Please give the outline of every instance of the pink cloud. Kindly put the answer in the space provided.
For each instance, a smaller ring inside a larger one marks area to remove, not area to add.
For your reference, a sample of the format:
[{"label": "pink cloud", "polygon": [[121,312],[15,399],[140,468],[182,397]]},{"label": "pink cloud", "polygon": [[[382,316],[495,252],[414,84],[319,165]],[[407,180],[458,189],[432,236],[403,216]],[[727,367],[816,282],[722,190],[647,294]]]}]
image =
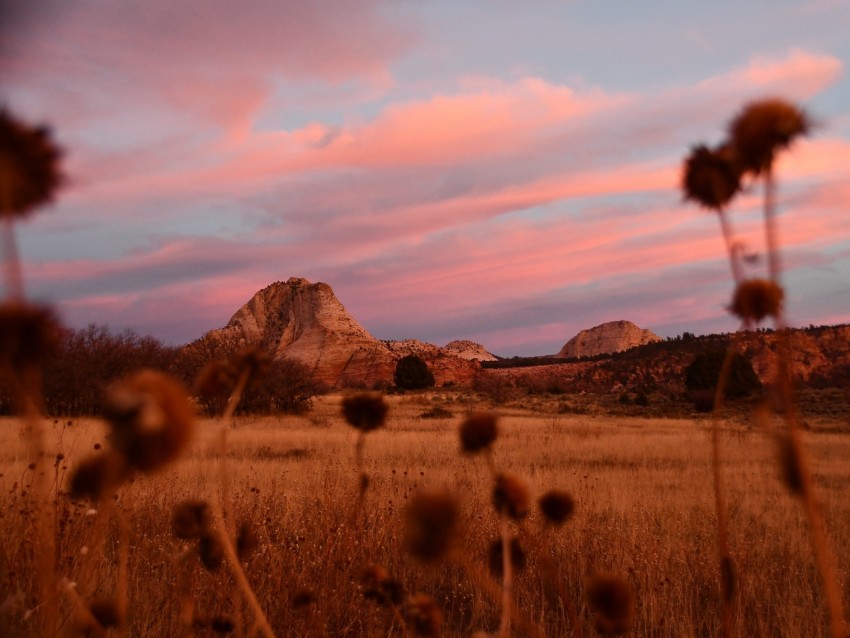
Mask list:
[{"label": "pink cloud", "polygon": [[[842,67],[837,59],[796,50],[780,60],[755,59],[749,66],[690,87],[669,91],[656,96],[609,95],[597,89],[579,92],[530,77],[509,84],[495,81],[474,83],[470,92],[437,95],[425,100],[390,105],[368,123],[336,126],[315,122],[290,131],[252,131],[252,116],[262,107],[263,90],[234,96],[232,106],[225,106],[223,135],[177,165],[152,154],[158,165],[114,177],[113,181],[82,179],[87,191],[76,195],[101,201],[143,197],[150,193],[186,196],[203,193],[237,195],[316,172],[346,168],[361,170],[407,166],[451,167],[514,162],[528,163],[528,157],[541,165],[540,174],[511,185],[480,192],[483,198],[498,191],[508,207],[514,205],[509,191],[513,189],[518,200],[545,201],[547,191],[558,197],[578,196],[592,192],[623,192],[647,184],[675,183],[677,177],[659,165],[655,175],[635,174],[625,181],[608,180],[604,169],[591,176],[592,181],[567,178],[571,186],[564,186],[564,173],[546,174],[546,156],[563,164],[563,148],[553,141],[561,138],[574,157],[582,157],[582,148],[593,149],[613,124],[623,131],[619,148],[612,147],[597,158],[615,172],[623,149],[655,147],[675,139],[675,130],[684,122],[705,117],[706,104],[730,117],[728,103],[741,103],[751,95],[780,88],[800,100],[834,82]],[[708,135],[720,135],[714,115]],[[830,161],[841,160],[841,148],[829,154]],[[680,110],[675,118],[668,117],[674,109]],[[519,194],[534,189],[538,195]],[[636,122],[631,129],[623,123]]]},{"label": "pink cloud", "polygon": [[800,49],[793,49],[784,60],[776,60],[757,56],[744,71],[732,75],[728,80],[732,85],[747,88],[755,88],[761,91],[774,91],[797,100],[809,99],[837,81],[843,73],[843,66],[840,60],[834,56],[813,54]]}]

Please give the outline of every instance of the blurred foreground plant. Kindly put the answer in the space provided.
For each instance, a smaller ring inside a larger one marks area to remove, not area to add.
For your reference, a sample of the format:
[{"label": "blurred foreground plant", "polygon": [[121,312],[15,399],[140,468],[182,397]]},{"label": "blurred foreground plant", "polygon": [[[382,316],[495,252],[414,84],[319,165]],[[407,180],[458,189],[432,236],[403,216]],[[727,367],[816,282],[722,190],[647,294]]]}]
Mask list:
[{"label": "blurred foreground plant", "polygon": [[[802,443],[799,419],[792,382],[791,363],[783,303],[785,295],[781,282],[781,258],[776,215],[776,189],[774,165],[778,153],[790,147],[796,139],[810,132],[813,122],[803,109],[780,99],[767,99],[747,104],[732,120],[727,127],[728,139],[715,149],[702,145],[695,147],[684,162],[682,182],[685,196],[718,214],[735,282],[735,288],[729,307],[730,313],[741,319],[743,329],[751,329],[770,316],[779,335],[779,362],[772,388],[773,408],[784,417],[786,429],[779,434],[780,465],[788,489],[800,498],[808,519],[812,548],[825,592],[832,638],[846,638],[847,630],[835,559],[828,536],[821,507],[812,476],[809,458]],[[746,278],[743,256],[726,213],[727,208],[745,180],[763,181],[764,232],[767,257],[767,278]],[[721,406],[735,348],[734,341],[728,351],[715,396],[715,415],[712,442],[712,460],[718,527],[718,545],[723,617],[723,636],[731,635],[731,605],[735,588],[734,565],[729,551],[725,500],[720,470],[718,410]]]}]

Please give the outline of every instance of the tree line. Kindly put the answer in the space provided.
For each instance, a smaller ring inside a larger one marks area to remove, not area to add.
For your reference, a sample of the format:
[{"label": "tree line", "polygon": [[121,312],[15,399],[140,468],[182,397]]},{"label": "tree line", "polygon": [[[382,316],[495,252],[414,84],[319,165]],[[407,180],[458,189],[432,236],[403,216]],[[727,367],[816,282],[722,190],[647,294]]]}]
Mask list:
[{"label": "tree line", "polygon": [[[43,406],[47,414],[54,416],[91,416],[99,414],[104,392],[111,383],[137,369],[150,368],[166,372],[181,381],[191,390],[200,371],[210,362],[225,359],[248,344],[205,336],[185,346],[179,347],[168,346],[155,338],[129,330],[113,334],[107,325],[91,324],[81,329],[62,328],[56,351],[43,368]],[[311,370],[301,362],[288,359],[276,359],[270,363],[264,375],[248,388],[240,405],[240,411],[261,414],[301,411],[309,406],[311,399],[322,389],[313,381]],[[8,382],[0,385],[0,414],[10,414],[15,406]],[[221,407],[199,400],[200,411],[211,414]]]}]

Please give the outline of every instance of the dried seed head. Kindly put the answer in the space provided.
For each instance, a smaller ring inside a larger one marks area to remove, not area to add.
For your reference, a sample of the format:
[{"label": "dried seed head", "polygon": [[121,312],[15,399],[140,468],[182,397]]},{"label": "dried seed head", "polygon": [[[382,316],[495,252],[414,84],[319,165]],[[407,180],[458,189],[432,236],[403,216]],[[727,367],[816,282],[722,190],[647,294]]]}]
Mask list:
[{"label": "dried seed head", "polygon": [[185,540],[200,538],[200,536],[209,530],[209,506],[205,501],[195,500],[188,500],[177,504],[174,508],[172,518],[172,531],[175,537]]},{"label": "dried seed head", "polygon": [[388,573],[382,566],[373,564],[365,568],[361,576],[361,585],[364,597],[369,600],[373,600],[380,605],[399,605],[403,599],[403,589],[399,581],[390,577]]},{"label": "dried seed head", "polygon": [[237,378],[247,372],[249,380],[265,375],[267,373],[271,363],[269,355],[258,346],[249,346],[233,354],[230,358],[230,363],[236,371]]},{"label": "dried seed head", "polygon": [[418,491],[409,502],[406,511],[406,523],[404,537],[404,543],[408,552],[423,561],[432,561],[443,557],[451,547],[454,540],[458,519],[458,505],[453,495],[443,490]]},{"label": "dried seed head", "polygon": [[31,127],[13,118],[4,108],[0,113],[0,217],[13,216],[25,216],[37,207],[50,202],[62,181],[59,163],[61,152],[51,139],[50,131],[45,127]]},{"label": "dried seed head", "polygon": [[686,199],[690,199],[707,208],[718,211],[724,209],[740,189],[741,173],[737,166],[732,148],[726,145],[717,149],[710,149],[706,146],[701,145],[693,148],[690,154],[685,161],[683,169],[682,185]]},{"label": "dried seed head", "polygon": [[429,595],[418,593],[410,597],[407,602],[406,610],[408,620],[413,629],[415,635],[428,637],[431,636],[439,636],[441,627],[443,622],[443,614],[435,599]]},{"label": "dried seed head", "polygon": [[800,464],[800,449],[795,445],[790,436],[783,434],[778,439],[778,446],[779,460],[783,481],[791,493],[795,495],[801,495],[803,490],[802,475]]},{"label": "dried seed head", "polygon": [[342,412],[345,419],[352,427],[363,432],[368,432],[379,428],[384,425],[389,407],[381,394],[377,393],[361,393],[343,398]]},{"label": "dried seed head", "polygon": [[253,524],[249,521],[243,521],[240,526],[237,534],[236,547],[237,553],[239,560],[244,562],[259,545],[259,539]]},{"label": "dried seed head", "polygon": [[237,372],[234,366],[226,361],[212,361],[205,366],[198,375],[195,381],[194,390],[195,395],[208,399],[225,398],[229,396],[235,385],[237,378]]},{"label": "dried seed head", "polygon": [[489,413],[478,413],[471,415],[464,420],[460,427],[459,432],[462,450],[467,453],[475,453],[489,447],[496,440],[498,432],[497,427],[497,417]]},{"label": "dried seed head", "polygon": [[494,484],[492,499],[493,505],[499,513],[503,513],[512,519],[519,520],[525,517],[528,513],[530,505],[530,496],[528,487],[524,480],[512,473],[505,472],[497,475]]},{"label": "dried seed head", "polygon": [[613,635],[625,633],[629,631],[634,613],[634,596],[631,586],[624,580],[614,575],[598,575],[589,582],[587,589],[588,602],[591,609],[594,613],[595,627],[598,632],[607,635]]},{"label": "dried seed head", "polygon": [[111,441],[116,449],[125,457],[129,465],[146,472],[156,470],[178,457],[190,441],[194,428],[194,413],[185,391],[181,384],[167,375],[151,370],[143,370],[132,375],[115,384],[110,388],[104,408],[104,415],[110,422],[112,428]]},{"label": "dried seed head", "polygon": [[735,290],[732,302],[729,308],[730,312],[745,321],[754,321],[758,323],[767,316],[777,317],[781,313],[784,295],[783,289],[773,282],[762,279],[751,279],[740,283]]},{"label": "dried seed head", "polygon": [[747,104],[729,125],[729,135],[743,168],[758,174],[769,168],[773,161],[776,152],[790,145],[795,138],[807,134],[811,128],[811,121],[807,114],[799,108],[780,99],[768,99]]},{"label": "dried seed head", "polygon": [[232,617],[225,615],[219,615],[210,619],[209,626],[213,632],[219,635],[231,635],[235,628],[235,622]]},{"label": "dried seed head", "polygon": [[89,611],[103,629],[107,629],[111,627],[117,627],[120,623],[120,616],[118,606],[114,600],[102,598],[94,600],[88,604]]},{"label": "dried seed head", "polygon": [[74,468],[70,477],[69,493],[71,498],[78,499],[88,498],[97,501],[111,490],[118,486],[126,477],[126,470],[123,459],[113,453],[105,453],[87,458]]},{"label": "dried seed head", "polygon": [[224,549],[216,533],[208,530],[202,534],[199,539],[198,550],[199,559],[205,568],[210,571],[216,571],[222,564],[224,557]]},{"label": "dried seed head", "polygon": [[14,302],[0,303],[0,372],[19,374],[24,370],[41,367],[57,350],[60,339],[60,330],[58,322],[50,308]]},{"label": "dried seed head", "polygon": [[552,489],[539,498],[538,502],[541,512],[548,521],[556,525],[560,525],[567,521],[573,513],[575,508],[575,502],[572,496],[566,491],[557,489]]},{"label": "dried seed head", "polygon": [[200,630],[208,629],[217,635],[231,635],[235,628],[235,624],[234,620],[231,616],[223,615],[219,615],[211,617],[199,617],[194,619],[192,623],[193,629]]},{"label": "dried seed head", "polygon": [[291,606],[296,609],[299,609],[315,603],[317,599],[316,593],[310,589],[303,588],[295,591],[292,595],[290,599]]},{"label": "dried seed head", "polygon": [[[502,539],[500,538],[491,542],[488,552],[488,565],[492,574],[498,578],[501,578],[504,572],[504,556]],[[518,537],[514,537],[509,541],[511,566],[515,573],[519,572],[525,569],[527,563],[526,554],[522,546]]]}]

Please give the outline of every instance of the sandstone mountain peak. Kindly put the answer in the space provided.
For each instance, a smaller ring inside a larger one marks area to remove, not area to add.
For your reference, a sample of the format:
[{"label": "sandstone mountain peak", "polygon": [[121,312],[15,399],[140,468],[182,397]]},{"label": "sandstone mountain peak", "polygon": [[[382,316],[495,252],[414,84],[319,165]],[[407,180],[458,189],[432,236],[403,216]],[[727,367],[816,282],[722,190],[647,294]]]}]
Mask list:
[{"label": "sandstone mountain peak", "polygon": [[498,357],[487,351],[483,345],[470,340],[454,340],[444,346],[443,350],[449,353],[462,358],[470,360],[476,359],[479,361],[497,361]]},{"label": "sandstone mountain peak", "polygon": [[275,282],[259,291],[233,315],[225,327],[208,333],[205,338],[233,344],[258,344],[276,358],[285,357],[300,361],[311,368],[315,379],[331,386],[372,386],[392,381],[396,361],[407,354],[414,353],[423,358],[431,367],[438,384],[449,382],[464,383],[470,381],[477,369],[477,364],[445,352],[436,346],[413,340],[402,342],[386,342],[376,339],[350,315],[327,283],[313,283],[301,277],[291,277],[285,282]]},{"label": "sandstone mountain peak", "polygon": [[564,345],[556,357],[561,358],[573,358],[593,356],[617,352],[641,345],[662,340],[650,330],[642,329],[630,321],[619,320],[601,324],[592,328],[581,331]]}]

